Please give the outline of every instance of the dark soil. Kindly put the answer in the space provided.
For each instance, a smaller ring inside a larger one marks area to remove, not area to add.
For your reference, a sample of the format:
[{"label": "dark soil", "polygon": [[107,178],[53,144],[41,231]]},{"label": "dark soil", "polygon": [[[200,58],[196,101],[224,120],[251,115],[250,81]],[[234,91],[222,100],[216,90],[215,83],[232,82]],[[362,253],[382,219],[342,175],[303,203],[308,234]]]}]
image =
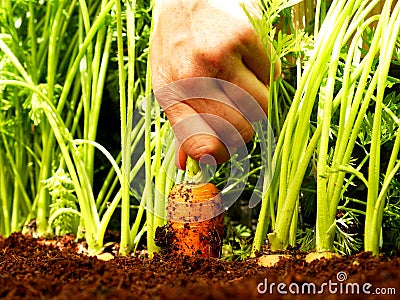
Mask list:
[{"label": "dark soil", "polygon": [[[135,257],[116,257],[109,262],[77,253],[76,244],[70,239],[61,239],[51,245],[43,241],[17,233],[4,240],[0,236],[0,299],[66,299],[70,300],[91,299],[247,299],[312,298],[316,297],[310,284],[316,287],[315,293],[322,289],[324,293],[319,299],[396,299],[400,293],[400,258],[374,257],[367,253],[362,253],[349,257],[334,258],[306,263],[302,254],[296,254],[290,259],[281,259],[276,266],[267,268],[258,265],[255,259],[242,262],[229,262],[216,259],[208,259],[175,255],[171,256],[157,256],[151,260],[140,254]],[[298,286],[300,292],[297,296],[293,293]],[[257,287],[262,290],[268,289],[264,294],[258,292]],[[362,287],[371,294],[362,293]],[[376,293],[398,294],[390,296]],[[279,291],[286,291],[287,295],[282,295]],[[356,285],[360,288],[357,295]]]}]

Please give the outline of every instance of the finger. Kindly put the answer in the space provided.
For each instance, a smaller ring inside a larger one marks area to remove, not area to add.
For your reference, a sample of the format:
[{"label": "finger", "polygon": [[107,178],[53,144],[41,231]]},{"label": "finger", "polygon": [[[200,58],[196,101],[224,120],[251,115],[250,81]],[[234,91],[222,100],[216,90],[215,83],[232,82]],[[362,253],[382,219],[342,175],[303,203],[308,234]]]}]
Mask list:
[{"label": "finger", "polygon": [[[179,168],[184,169],[186,162],[186,158],[185,153],[194,159],[199,161],[203,158],[203,163],[215,163],[219,164],[226,161],[230,158],[230,153],[228,149],[208,123],[191,107],[184,103],[178,103],[166,111],[167,116],[173,128],[177,142],[177,158],[176,163]],[[208,157],[213,157],[212,160],[206,158]]]},{"label": "finger", "polygon": [[[219,141],[209,140],[210,136],[206,136],[199,134],[193,137],[194,140],[188,139],[182,143],[175,139],[176,145],[175,165],[180,169],[185,170],[186,166],[186,162],[188,157],[187,153],[185,151],[191,152],[191,147],[198,149],[199,155],[193,152],[190,156],[195,159],[205,164],[220,164],[228,160],[230,156],[237,149],[231,148],[231,153],[227,154],[222,151],[209,151],[198,145],[194,145],[192,141],[202,141],[209,145]],[[218,144],[217,143],[217,147],[224,147]]]},{"label": "finger", "polygon": [[[203,120],[207,122],[217,135],[227,147],[239,147],[250,141],[255,133],[252,125],[242,114],[238,109],[231,104],[227,104],[227,100],[219,101],[221,100],[199,99],[194,99],[185,101],[190,106],[200,115]],[[228,98],[224,93],[223,97]]]},{"label": "finger", "polygon": [[176,147],[175,146],[176,151],[175,160],[175,164],[177,167],[178,168],[184,170],[186,166],[187,156],[186,152],[184,150],[181,146],[177,139],[175,139]]},{"label": "finger", "polygon": [[[247,119],[253,122],[265,118],[268,110],[269,88],[258,79],[256,75],[240,62],[238,62],[235,68],[236,71],[234,75],[228,80],[246,92],[238,92],[240,89],[234,89],[225,84],[222,87],[228,96]],[[251,96],[251,97],[246,96],[246,93]]]},{"label": "finger", "polygon": [[[268,109],[266,104],[264,108],[258,103],[268,104],[268,88],[259,82],[257,78],[251,74],[240,76],[238,71],[233,81],[235,81],[243,87],[241,87],[231,82],[220,80],[218,82],[220,87],[226,95],[238,109],[241,113],[244,118],[249,122],[255,122],[260,120],[266,117],[266,112],[263,111]],[[247,91],[243,88],[250,89],[255,96],[254,97]],[[248,73],[248,70],[243,70],[247,73]],[[254,98],[256,97],[259,99],[258,101]],[[264,89],[266,92],[262,93]]]},{"label": "finger", "polygon": [[[246,119],[218,83],[223,81],[215,78],[199,77],[197,78],[190,78],[174,82],[156,91],[155,95],[169,118],[173,117],[175,119],[174,123],[193,115],[193,111],[187,110],[190,106],[196,113],[201,114],[203,118],[223,141],[227,146],[238,147],[251,140],[253,136],[254,131],[250,120]],[[237,102],[245,102],[244,106],[251,105],[251,102],[257,104],[258,110],[262,112],[255,100],[246,92],[237,86],[227,82],[220,84],[231,85],[229,93],[241,96],[241,101],[235,100]],[[250,109],[252,112],[256,109]],[[235,89],[240,91],[235,92]]]},{"label": "finger", "polygon": [[268,85],[270,81],[271,60],[274,62],[274,74],[273,78],[276,80],[281,74],[281,64],[279,59],[276,55],[276,53],[272,46],[269,43],[266,50],[260,38],[255,34],[250,32],[246,35],[246,39],[242,43],[242,47],[240,51],[244,63],[257,77],[263,84]]}]

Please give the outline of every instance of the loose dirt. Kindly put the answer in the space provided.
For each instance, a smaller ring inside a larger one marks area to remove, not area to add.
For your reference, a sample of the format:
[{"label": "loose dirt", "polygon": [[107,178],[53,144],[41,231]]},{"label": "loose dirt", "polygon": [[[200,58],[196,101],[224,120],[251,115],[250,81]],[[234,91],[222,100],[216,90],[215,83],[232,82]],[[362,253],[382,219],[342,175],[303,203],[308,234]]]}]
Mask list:
[{"label": "loose dirt", "polygon": [[[322,299],[395,299],[400,295],[400,258],[374,257],[367,253],[362,253],[352,256],[318,260],[307,264],[302,253],[295,254],[289,258],[283,257],[275,266],[266,268],[258,265],[256,259],[249,259],[243,262],[229,262],[218,259],[206,259],[198,257],[176,256],[155,256],[152,260],[138,254],[134,257],[121,257],[108,251],[116,257],[107,261],[77,253],[79,246],[70,238],[63,238],[51,243],[47,241],[16,233],[6,239],[0,238],[0,299],[66,299],[70,300],[91,299],[172,299],[291,299],[295,298],[308,299],[318,297]],[[382,293],[395,293],[398,295],[382,295]],[[325,292],[321,296],[317,293],[321,291]]]}]

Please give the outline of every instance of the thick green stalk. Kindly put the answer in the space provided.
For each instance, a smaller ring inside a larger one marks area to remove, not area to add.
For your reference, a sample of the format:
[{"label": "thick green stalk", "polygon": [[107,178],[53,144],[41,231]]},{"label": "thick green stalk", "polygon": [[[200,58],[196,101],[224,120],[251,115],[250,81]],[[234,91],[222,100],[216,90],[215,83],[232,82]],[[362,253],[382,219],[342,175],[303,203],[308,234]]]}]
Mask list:
[{"label": "thick green stalk", "polygon": [[[255,257],[258,251],[260,251],[266,237],[271,218],[270,217],[271,212],[270,205],[273,201],[272,197],[273,193],[268,191],[263,198],[261,206],[260,213],[258,217],[258,222],[253,242],[252,247],[251,257]],[[273,185],[270,189],[278,185]]]},{"label": "thick green stalk", "polygon": [[[61,1],[56,7],[50,7],[56,9],[54,16],[50,16],[49,21],[52,25],[52,29],[49,37],[48,48],[47,90],[47,93],[50,100],[52,100],[54,95],[55,81],[57,74],[58,63],[60,55],[60,44],[63,40],[62,29],[63,22],[65,28],[69,17],[65,18],[63,13],[64,11],[65,1]],[[41,172],[39,182],[51,176],[51,164],[47,160],[54,156],[55,142],[55,138],[46,122],[44,125],[43,143],[43,158]],[[41,232],[45,231],[47,226],[47,216],[48,212],[49,196],[47,191],[44,187],[42,183],[40,183],[38,201],[38,211],[37,215],[38,223],[38,231]],[[83,14],[86,28],[89,26],[86,11],[86,6],[81,3],[80,7]],[[86,84],[84,80],[82,87],[84,103],[87,105],[87,99]],[[82,53],[82,58],[85,53],[91,50],[91,43],[88,41],[86,47],[82,47],[83,51],[77,54]],[[59,99],[58,104],[58,113],[61,115],[65,101]],[[70,91],[70,86],[64,85],[62,92],[62,94]],[[85,73],[82,78],[87,78],[84,76],[91,72],[86,70],[89,73]],[[91,127],[87,124],[83,128]],[[72,74],[68,73],[67,77]],[[70,6],[70,13],[72,8]],[[72,76],[75,76],[75,72]]]},{"label": "thick green stalk", "polygon": [[20,227],[21,215],[27,215],[27,209],[26,204],[30,207],[30,201],[28,200],[24,207],[23,198],[24,194],[26,194],[26,182],[27,172],[20,172],[20,170],[23,170],[26,165],[24,157],[24,150],[23,141],[25,141],[24,132],[24,127],[23,114],[21,100],[18,96],[15,100],[15,113],[14,117],[16,122],[15,135],[15,139],[13,143],[13,151],[15,167],[15,177],[18,177],[19,180],[14,180],[13,207],[14,205],[12,223],[11,228],[13,232],[18,231]]},{"label": "thick green stalk", "polygon": [[[341,163],[335,163],[334,166],[347,165],[350,161],[352,152],[366,112],[368,108],[369,103],[373,93],[376,87],[377,82],[377,78],[376,73],[371,81],[369,86],[366,92],[363,96],[364,100],[361,106],[358,110],[353,110],[351,114],[356,114],[357,116],[356,120],[354,121],[352,130],[348,139],[342,141],[347,141],[346,145],[342,146],[345,152],[342,158]],[[333,187],[333,193],[330,198],[331,200],[330,205],[332,214],[331,217],[333,222],[335,217],[334,213],[339,202],[340,198],[343,193],[343,184],[345,177],[346,172],[336,172],[331,174],[330,183]],[[361,83],[358,87],[362,87]],[[329,194],[330,189],[329,188],[328,193]]]},{"label": "thick green stalk", "polygon": [[[341,165],[347,165],[351,159],[351,155],[369,103],[376,86],[377,78],[376,73],[370,82],[369,80],[371,67],[375,58],[375,56],[379,48],[379,39],[377,33],[371,43],[370,50],[358,67],[350,74],[353,62],[351,58],[347,59],[343,79],[343,85],[341,90],[338,95],[341,102],[341,108],[338,137],[336,142],[333,159],[333,167]],[[331,201],[330,207],[332,222],[335,216],[336,207],[339,201],[345,176],[345,172],[337,172],[330,175],[328,187],[328,197]],[[352,46],[356,47],[357,41],[362,32],[361,30],[353,41]],[[369,21],[360,27],[365,29]],[[353,51],[348,54],[352,55]],[[357,77],[360,80],[356,81]]]},{"label": "thick green stalk", "polygon": [[86,232],[86,239],[88,243],[89,251],[96,251],[103,246],[96,241],[96,233],[99,227],[100,221],[95,207],[95,203],[91,188],[89,183],[89,179],[86,173],[86,169],[80,155],[79,150],[74,147],[70,148],[71,137],[61,117],[56,113],[56,109],[49,99],[44,95],[35,87],[31,86],[26,86],[33,91],[43,100],[41,106],[45,114],[57,141],[72,180],[79,203],[81,211],[81,215],[83,219]]},{"label": "thick green stalk", "polygon": [[[354,32],[359,31],[364,32],[365,28],[363,23],[369,22],[368,20],[376,18],[376,16],[374,16],[367,18],[377,4],[381,2],[383,0],[373,0],[371,1],[363,1],[360,3],[358,3],[358,9],[355,13],[347,31],[344,39],[344,43],[346,43],[354,34]],[[363,24],[363,25],[360,26],[360,24]]]},{"label": "thick green stalk", "polygon": [[[363,22],[366,13],[370,12],[377,1],[373,1],[367,8],[360,7],[360,10],[364,12],[350,24],[346,34],[345,41],[349,38],[355,29],[358,29],[353,38],[347,54],[344,70],[342,87],[335,100],[334,106],[341,104],[338,134],[335,147],[333,159],[333,166],[348,164],[349,160],[344,158],[345,152],[350,149],[347,153],[351,154],[354,145],[355,139],[351,139],[349,143],[350,134],[359,132],[355,128],[355,124],[362,124],[354,121],[359,114],[363,117],[364,113],[359,111],[359,106],[363,103],[368,102],[370,98],[363,96],[369,76],[369,71],[372,65],[375,55],[378,50],[378,43],[376,38],[372,41],[369,52],[363,61],[359,62],[357,49],[359,44],[360,39],[366,28],[374,21],[378,20],[378,17],[372,17]],[[339,200],[340,191],[344,180],[344,173],[334,173],[330,175],[328,187],[328,198],[331,199],[331,212],[334,212],[336,206]],[[354,89],[356,89],[356,93],[354,97]],[[358,134],[353,135],[355,138]],[[355,70],[353,66],[357,66]],[[358,82],[356,80],[360,78]]]},{"label": "thick green stalk", "polygon": [[[136,240],[139,232],[139,228],[145,211],[145,207],[148,206],[151,210],[152,208],[150,200],[152,196],[151,190],[149,191],[147,190],[152,183],[151,162],[151,155],[153,147],[155,147],[155,142],[153,141],[154,145],[152,146],[150,126],[151,126],[151,110],[152,104],[150,103],[152,99],[151,94],[152,88],[151,81],[151,77],[150,62],[148,59],[147,63],[146,82],[145,90],[146,102],[145,104],[146,106],[144,122],[145,146],[145,151],[143,157],[144,162],[145,166],[145,188],[143,194],[135,220],[130,231],[131,240]],[[147,228],[149,227],[148,224],[153,224],[153,220],[150,212],[146,210],[146,220]],[[153,241],[151,241],[152,237],[150,237],[148,232],[147,237],[147,242],[149,245],[149,239],[152,251],[157,250],[157,249],[154,243],[154,235],[153,237]],[[132,168],[130,179],[134,177],[135,168]],[[139,167],[142,164],[138,162],[135,167]],[[136,150],[133,147],[131,151]]]},{"label": "thick green stalk", "polygon": [[104,24],[104,22],[108,15],[110,10],[112,9],[115,3],[115,0],[110,0],[101,11],[93,23],[84,40],[80,47],[79,51],[76,55],[70,67],[66,76],[65,82],[59,99],[57,105],[57,112],[61,113],[65,105],[72,86],[74,84],[77,72],[79,68],[81,61],[85,54],[87,49],[92,43],[94,38],[98,31]]},{"label": "thick green stalk", "polygon": [[[272,188],[278,186],[273,183],[275,176],[274,175],[275,168],[273,167],[274,163],[274,159],[272,153],[274,146],[274,140],[273,131],[271,127],[271,124],[267,123],[266,133],[267,137],[264,136],[263,128],[260,124],[256,124],[258,130],[256,131],[262,133],[259,137],[262,151],[261,152],[266,154],[266,157],[262,157],[263,163],[265,170],[262,194],[262,202],[254,239],[252,247],[252,251],[251,255],[255,256],[256,252],[261,250],[261,247],[266,237],[271,218],[271,206],[273,207],[276,201],[274,197],[276,194],[272,193]],[[275,116],[275,124],[279,133],[281,132],[279,116],[279,106],[277,100],[277,82],[274,81],[274,64],[271,64],[270,69],[270,82],[269,99],[274,99],[272,105],[268,105],[268,116]],[[276,222],[273,218],[273,224]],[[277,57],[274,58],[276,61]]]},{"label": "thick green stalk", "polygon": [[274,227],[274,231],[267,235],[271,243],[271,249],[276,250],[284,249],[287,247],[289,240],[289,232],[290,228],[289,224],[291,223],[294,211],[300,191],[302,181],[306,172],[310,160],[314,152],[321,135],[321,126],[319,126],[314,133],[305,151],[303,156],[298,165],[298,167],[292,181],[294,183],[292,188],[288,190],[287,198],[292,202],[286,203],[281,211],[277,211],[277,222]]},{"label": "thick green stalk", "polygon": [[[258,223],[256,228],[255,235],[252,247],[252,251],[251,255],[255,256],[256,252],[260,250],[264,242],[267,232],[269,224],[269,218],[268,214],[271,202],[274,202],[272,198],[271,188],[273,185],[273,177],[269,169],[265,170],[264,179],[262,199],[260,212],[258,218]],[[261,153],[268,152],[267,143],[265,138],[263,134],[259,136],[260,141]],[[262,132],[262,127],[260,124],[256,124],[257,132]],[[262,156],[262,163],[265,167],[267,165],[265,161],[266,161],[267,157]],[[270,185],[267,187],[267,181],[270,181]]]},{"label": "thick green stalk", "polygon": [[[43,189],[39,195],[41,195],[44,197],[39,197],[40,201],[38,201],[37,210],[37,216],[36,216],[38,227],[38,232],[43,234],[46,230],[47,226],[48,202],[48,196],[44,195]],[[18,167],[13,164],[13,172],[15,177],[19,179],[14,182],[15,186],[14,195],[13,194],[14,199],[13,208],[12,214],[13,214],[11,221],[13,223],[12,227],[12,231],[17,231],[19,227],[18,214],[18,210],[20,209],[19,202],[19,190],[17,185],[18,181],[21,185],[19,186],[25,186],[22,181]],[[3,41],[3,35],[0,38],[0,48],[9,58],[12,63],[16,69],[22,76],[28,85],[34,85],[32,79],[16,56],[11,50]],[[43,164],[42,161],[41,175],[48,174],[52,163]],[[44,141],[48,140],[47,139],[47,131],[43,136]],[[8,84],[9,82],[3,80],[3,84]],[[21,154],[15,154],[17,158],[21,156]],[[19,99],[14,100],[18,102]],[[22,189],[25,191],[25,188]],[[16,104],[18,107],[18,103]],[[48,176],[44,177],[47,178]]]},{"label": "thick green stalk", "polygon": [[[172,137],[168,138],[167,134],[170,129],[169,123],[165,123],[159,132],[159,136],[155,137],[160,141],[160,145],[163,140],[164,146],[167,151],[163,159],[161,157],[162,148],[159,144],[159,149],[155,148],[155,156],[156,156],[154,160],[158,160],[163,163],[159,167],[155,169],[155,195],[154,210],[155,216],[153,226],[154,230],[161,226],[165,225],[166,221],[166,216],[167,198],[169,194],[170,189],[172,188],[173,182],[172,180],[173,176],[170,177],[171,165],[174,165],[174,157],[175,149]],[[156,111],[156,117],[161,113]]]},{"label": "thick green stalk", "polygon": [[30,71],[29,73],[31,74],[33,82],[38,83],[38,79],[39,71],[37,64],[37,39],[34,21],[35,23],[35,10],[32,1],[28,3],[29,10],[28,37],[29,35],[31,45],[30,50],[30,60],[29,65]]},{"label": "thick green stalk", "polygon": [[87,175],[85,166],[80,153],[78,149],[73,146],[69,147],[71,141],[64,124],[60,117],[54,114],[55,108],[47,102],[42,105],[44,111],[47,117],[59,146],[72,180],[79,203],[82,217],[86,231],[85,235],[88,246],[90,252],[99,250],[103,244],[99,244],[96,239],[96,234],[100,224],[99,216],[95,207],[95,202],[89,179]]},{"label": "thick green stalk", "polygon": [[[151,129],[152,121],[151,117],[154,104],[151,95],[152,86],[151,81],[151,76],[150,59],[148,59],[147,64],[145,95],[146,97],[145,124],[146,131],[145,132],[145,164],[146,168],[145,181],[146,181],[144,195],[143,195],[147,207],[146,212],[147,238],[147,245],[150,257],[159,250],[154,241],[156,227],[153,227],[157,224],[161,224],[161,221],[156,219],[155,213],[156,205],[160,205],[154,202],[158,200],[156,195],[157,191],[154,189],[153,178],[158,177],[155,175],[159,170],[152,167],[153,160],[151,159],[153,149],[151,144],[152,140],[151,135]],[[156,123],[156,137],[154,141],[155,161],[155,166],[160,166],[160,141],[159,114],[155,116],[158,120]],[[152,21],[150,31],[152,31],[154,23]],[[149,47],[151,47],[151,38],[149,42]],[[154,6],[154,1],[150,4]],[[136,230],[139,227],[135,226]]]},{"label": "thick green stalk", "polygon": [[[92,77],[93,73],[97,73],[98,71],[93,72],[94,63],[93,62],[93,42],[88,45],[85,54],[81,61],[80,66],[79,75],[81,83],[81,99],[83,106],[83,138],[89,140],[89,133],[91,121],[90,116],[92,108],[91,105],[91,95]],[[79,33],[79,44],[82,44],[84,38],[90,29],[90,18],[87,6],[85,0],[79,0]],[[88,175],[90,179],[91,185],[93,184],[92,179],[93,168],[92,164],[93,162],[90,158],[93,154],[93,148],[88,144],[82,145],[84,158]],[[102,26],[97,33],[98,38],[100,34],[104,29]]]},{"label": "thick green stalk", "polygon": [[[12,232],[17,231],[19,227],[16,225],[22,220],[19,220],[19,214],[26,213],[32,209],[30,202],[30,197],[29,197],[25,188],[25,183],[21,175],[24,175],[20,173],[21,168],[17,164],[15,160],[14,154],[11,150],[8,142],[9,138],[7,138],[3,132],[0,132],[6,156],[12,176],[14,185],[12,189],[14,193],[19,192],[21,197],[17,201],[18,204],[21,203],[21,205],[17,205],[13,203],[14,207],[12,211],[13,214],[11,223],[13,223],[12,227]],[[11,196],[7,196],[6,199],[10,197]],[[15,207],[15,212],[13,211]],[[0,83],[1,86],[1,80]]]},{"label": "thick green stalk", "polygon": [[48,57],[47,72],[47,92],[48,98],[52,101],[54,95],[55,81],[57,69],[59,53],[58,54],[60,44],[62,41],[62,37],[59,36],[61,26],[63,17],[62,13],[64,9],[65,0],[58,0],[54,6],[57,10],[53,20],[52,21],[51,31],[49,39]]},{"label": "thick green stalk", "polygon": [[329,204],[331,200],[327,197],[328,165],[329,139],[331,127],[331,122],[333,106],[333,96],[337,70],[342,46],[342,40],[347,28],[347,21],[342,28],[343,29],[338,36],[334,45],[326,79],[326,85],[321,86],[319,104],[323,105],[322,112],[322,118],[321,123],[322,129],[321,136],[318,148],[317,175],[317,211],[316,234],[316,250],[320,252],[331,251],[333,247],[333,237],[327,233],[332,225],[330,218],[331,213]]},{"label": "thick green stalk", "polygon": [[[55,141],[48,123],[41,122],[42,132],[42,138],[43,152],[40,172],[38,184],[39,185],[38,189],[37,214],[36,218],[37,222],[37,230],[40,235],[47,231],[48,227],[47,225],[49,201],[49,195],[42,182],[44,180],[51,176],[51,168],[52,164],[48,161],[54,156],[54,148]],[[61,0],[57,5],[48,6],[49,11],[56,9],[55,15],[49,14],[46,25],[51,27],[47,45],[48,45],[47,66],[47,72],[46,76],[47,82],[47,95],[51,102],[53,100],[58,59],[59,55],[60,44],[63,40],[60,34],[60,30],[64,17],[62,13],[64,9],[65,0]]]},{"label": "thick green stalk", "polygon": [[85,220],[86,237],[90,251],[96,251],[103,246],[96,243],[95,236],[96,231],[99,225],[99,219],[95,207],[94,199],[87,177],[85,168],[77,150],[73,148],[70,153],[66,140],[69,141],[70,137],[61,117],[56,113],[56,109],[50,100],[35,86],[22,81],[9,80],[7,81],[1,81],[0,84],[14,85],[28,89],[34,93],[42,100],[40,104],[45,114],[60,148],[62,154],[65,161],[75,189],[80,206],[82,218]]},{"label": "thick green stalk", "polygon": [[[165,125],[163,131],[161,127],[161,122],[160,118],[161,112],[159,105],[155,104],[153,108],[155,117],[155,120],[153,121],[154,133],[155,148],[152,163],[152,169],[151,173],[154,174],[154,200],[152,209],[154,214],[152,223],[147,222],[147,233],[150,239],[154,241],[155,235],[155,231],[159,226],[163,226],[165,223],[166,199],[167,194],[164,194],[165,187],[167,182],[166,173],[165,169],[162,163],[162,150],[163,146],[166,142],[165,137]],[[154,251],[159,252],[159,247],[154,246]],[[171,157],[167,157],[169,158],[164,159],[171,159]]]},{"label": "thick green stalk", "polygon": [[[59,57],[58,68],[58,72],[65,74],[68,72],[67,66],[67,62],[71,64],[71,57],[75,57],[76,52],[77,54],[79,32],[76,32],[70,39],[66,40],[69,44],[65,43],[68,49],[63,53],[63,58]],[[63,22],[59,35],[63,37],[69,34],[67,32],[71,25],[71,18],[74,14],[74,10],[78,7],[80,7],[76,5],[76,0],[72,0],[67,2],[68,7],[65,8],[63,12],[64,17]]]},{"label": "thick green stalk", "polygon": [[[390,18],[391,1],[386,1],[378,25],[382,22],[384,27],[381,39],[382,46],[379,58],[379,65],[377,71],[379,75],[378,79],[377,92],[375,104],[375,111],[373,123],[370,154],[370,160],[368,172],[368,183],[369,187],[368,192],[365,226],[365,251],[372,251],[375,255],[379,254],[379,244],[382,219],[383,215],[384,199],[385,192],[379,195],[380,158],[381,134],[381,122],[383,106],[383,101],[387,78],[390,65],[400,26],[400,3],[396,5]],[[395,176],[389,172],[388,177]],[[387,179],[385,184],[388,184]]]},{"label": "thick green stalk", "polygon": [[[294,213],[291,221],[288,238],[288,244],[293,247],[297,246],[296,245],[296,241],[298,225],[298,219],[299,217],[298,213]],[[299,210],[299,201],[296,201],[294,212],[298,212]]]},{"label": "thick green stalk", "polygon": [[43,42],[39,44],[39,47],[37,53],[38,61],[37,65],[39,66],[38,71],[37,78],[40,78],[43,72],[46,72],[47,68],[47,64],[45,63],[48,55],[47,54],[49,50],[48,44],[49,38],[50,35],[52,31],[51,29],[52,25],[51,20],[53,8],[54,3],[52,1],[48,1],[46,6],[45,15],[42,19],[43,20],[39,20],[38,28],[43,27],[41,39]]},{"label": "thick green stalk", "polygon": [[314,29],[314,36],[317,36],[320,28],[320,24],[323,24],[324,21],[326,16],[326,11],[327,7],[326,4],[326,0],[318,0],[316,1],[315,10]]},{"label": "thick green stalk", "polygon": [[0,232],[0,234],[6,237],[11,234],[11,212],[10,210],[11,206],[8,200],[9,190],[9,186],[7,178],[8,178],[7,173],[6,163],[3,157],[3,153],[0,153],[0,165],[2,166],[0,169],[0,187],[1,209]]},{"label": "thick green stalk", "polygon": [[[309,119],[318,90],[326,69],[326,66],[329,61],[331,52],[336,39],[340,32],[342,26],[352,10],[355,1],[347,1],[341,0],[336,2],[329,12],[321,29],[324,34],[320,33],[315,42],[314,51],[302,76],[291,107],[287,117],[287,127],[285,133],[281,135],[284,139],[280,179],[279,198],[277,217],[274,233],[268,236],[272,238],[271,243],[273,248],[280,249],[287,246],[291,219],[298,200],[298,194],[303,178],[298,175],[304,174],[305,170],[300,170],[301,161],[306,169],[307,167],[304,163],[304,150],[308,137]],[[300,114],[301,118],[297,118]]]},{"label": "thick green stalk", "polygon": [[[336,143],[333,160],[333,166],[346,165],[349,163],[352,151],[366,111],[369,102],[376,86],[376,82],[377,78],[375,73],[372,80],[369,83],[370,71],[376,54],[379,48],[379,34],[377,31],[371,43],[369,52],[352,74],[350,72],[353,62],[350,57],[346,62],[345,70],[343,78],[343,87],[339,93],[342,107],[340,117],[338,138]],[[331,212],[334,212],[340,198],[345,173],[341,172],[331,174],[328,190],[328,194],[331,201]],[[350,49],[354,50],[362,31],[358,31]],[[374,18],[360,26],[363,30],[367,27]],[[354,94],[353,90],[357,84],[356,90],[352,101],[348,103],[348,99]],[[349,56],[354,52],[350,51]],[[360,77],[358,81],[354,80]]]},{"label": "thick green stalk", "polygon": [[[99,124],[99,116],[102,103],[105,80],[106,78],[112,40],[112,31],[109,27],[107,30],[99,31],[96,42],[93,68],[92,93],[92,99],[90,112],[89,116],[90,124]],[[94,176],[94,148],[89,146],[86,165],[92,179]],[[89,126],[88,135],[88,139],[92,141],[96,141],[98,126]]]},{"label": "thick green stalk", "polygon": [[[103,241],[106,230],[109,223],[113,214],[121,199],[121,195],[120,190],[109,205],[100,222],[96,229],[96,236],[95,240],[98,245],[103,245]],[[111,164],[115,173],[116,173],[118,179],[121,184],[125,180],[123,173],[118,164],[113,158],[111,154],[102,146],[96,142],[87,140],[74,140],[73,143],[77,145],[84,144],[82,143],[87,143],[101,151],[106,157]]]},{"label": "thick green stalk", "polygon": [[154,205],[153,194],[153,188],[151,166],[152,162],[151,135],[151,117],[152,103],[149,97],[146,98],[145,119],[145,168],[146,172],[145,175],[145,179],[146,183],[143,195],[147,207],[146,212],[147,234],[147,245],[150,258],[157,250],[154,240],[154,236],[155,230],[152,225],[154,222],[154,214],[153,209]]},{"label": "thick green stalk", "polygon": [[115,2],[116,9],[117,31],[117,45],[118,53],[117,57],[118,61],[119,77],[120,112],[121,120],[121,133],[122,169],[124,179],[121,183],[121,238],[120,255],[127,255],[129,250],[130,240],[129,229],[130,201],[128,172],[126,171],[130,169],[130,134],[126,133],[132,129],[128,126],[128,117],[127,102],[131,99],[127,99],[125,86],[126,82],[126,76],[124,59],[123,54],[123,37],[122,30],[123,32],[122,18],[121,3],[118,1]]}]

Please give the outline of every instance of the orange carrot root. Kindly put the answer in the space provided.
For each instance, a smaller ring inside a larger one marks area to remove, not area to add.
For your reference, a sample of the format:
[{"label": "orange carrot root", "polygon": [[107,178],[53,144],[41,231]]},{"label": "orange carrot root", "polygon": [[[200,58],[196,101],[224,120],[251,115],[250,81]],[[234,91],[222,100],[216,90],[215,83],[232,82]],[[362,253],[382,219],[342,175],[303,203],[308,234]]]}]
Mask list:
[{"label": "orange carrot root", "polygon": [[224,219],[221,199],[219,190],[212,183],[190,184],[187,183],[183,184],[178,184],[174,186],[170,193],[168,201],[168,211],[169,219],[166,227],[169,232],[169,240],[167,240],[169,252],[178,253],[191,256],[196,255],[207,258],[212,257],[216,258],[220,257],[221,250],[224,231]]}]

